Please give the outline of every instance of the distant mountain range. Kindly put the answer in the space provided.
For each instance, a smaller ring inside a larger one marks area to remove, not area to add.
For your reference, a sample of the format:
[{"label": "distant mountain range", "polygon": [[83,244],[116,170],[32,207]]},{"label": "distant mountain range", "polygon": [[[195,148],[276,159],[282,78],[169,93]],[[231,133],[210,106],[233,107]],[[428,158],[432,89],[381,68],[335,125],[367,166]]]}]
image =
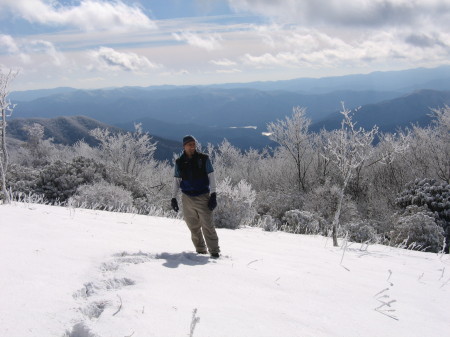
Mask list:
[{"label": "distant mountain range", "polygon": [[[404,96],[374,104],[368,104],[360,107],[354,114],[353,120],[358,123],[358,127],[362,127],[365,129],[370,129],[376,124],[382,132],[394,132],[399,128],[410,127],[413,123],[422,126],[426,126],[432,121],[433,109],[439,109],[450,105],[450,91],[420,90]],[[311,131],[317,131],[323,128],[332,130],[340,127],[342,116],[338,111],[331,114],[326,118],[311,125]]]},{"label": "distant mountain range", "polygon": [[[378,72],[365,75],[355,75],[314,79],[298,79],[287,81],[241,83],[201,86],[177,86],[131,87],[91,90],[79,90],[71,88],[61,88],[10,93],[10,98],[16,105],[12,121],[16,118],[46,118],[52,121],[53,129],[57,126],[63,128],[65,124],[56,117],[85,116],[89,120],[132,131],[134,122],[142,123],[144,130],[155,136],[170,139],[177,144],[184,135],[193,134],[203,143],[220,143],[225,137],[234,145],[243,148],[259,148],[273,144],[262,132],[266,131],[267,123],[290,116],[294,106],[306,107],[308,116],[312,121],[312,130],[316,131],[322,128],[332,129],[340,126],[341,115],[338,113],[342,100],[349,109],[360,108],[355,115],[358,125],[369,128],[376,124],[384,131],[390,131],[416,123],[426,125],[430,120],[430,109],[450,105],[450,65],[432,69],[421,68],[394,72]],[[74,139],[77,133],[73,131]]]},{"label": "distant mountain range", "polygon": [[433,68],[418,68],[399,71],[374,72],[369,74],[359,74],[343,76],[316,78],[301,78],[289,80],[260,82],[221,84],[215,85],[216,88],[250,88],[267,91],[276,90],[299,92],[310,94],[327,93],[335,91],[349,90],[366,91],[393,91],[402,93],[406,93],[421,89],[444,90],[450,90],[450,65]]}]

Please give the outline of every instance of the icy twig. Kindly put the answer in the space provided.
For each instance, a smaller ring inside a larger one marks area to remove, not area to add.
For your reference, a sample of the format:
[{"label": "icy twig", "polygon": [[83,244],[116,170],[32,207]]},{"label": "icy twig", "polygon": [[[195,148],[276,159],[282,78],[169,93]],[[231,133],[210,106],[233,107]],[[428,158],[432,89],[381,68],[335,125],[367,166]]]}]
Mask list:
[{"label": "icy twig", "polygon": [[197,323],[199,323],[200,319],[200,318],[196,316],[197,312],[197,308],[196,307],[193,311],[191,323],[190,328],[190,332],[189,337],[193,337],[195,328]]},{"label": "icy twig", "polygon": [[386,288],[382,290],[373,296],[375,297],[379,295],[380,295],[386,291],[390,290],[388,289],[390,288]]},{"label": "icy twig", "polygon": [[423,278],[424,274],[423,272],[418,278],[419,281]]},{"label": "icy twig", "polygon": [[344,257],[345,253],[347,249],[352,243],[348,244],[348,232],[347,235],[345,237],[342,247],[343,252],[342,255],[340,263],[341,267],[342,267],[348,271],[350,271],[350,269],[346,267],[342,264]]},{"label": "icy twig", "polygon": [[118,310],[114,313],[113,314],[112,316],[115,316],[119,311],[120,313],[120,311],[122,307],[122,300],[120,296],[118,295],[117,294],[118,299],[119,297],[120,303]]},{"label": "icy twig", "polygon": [[257,259],[255,260],[254,260],[248,263],[247,266],[247,267],[251,269],[256,269],[254,268],[250,268],[250,265],[254,263],[260,261]]},{"label": "icy twig", "polygon": [[448,280],[447,278],[447,281],[441,285],[443,286],[439,287],[442,288],[447,285],[450,281],[450,277]]},{"label": "icy twig", "polygon": [[399,320],[396,316],[392,315],[389,314],[384,311],[381,311],[376,308],[377,309],[373,309],[376,311],[393,319],[398,321]]},{"label": "icy twig", "polygon": [[395,285],[391,282],[390,283],[390,279],[392,275],[392,271],[390,269],[388,270],[389,274],[388,279],[386,280],[391,286]]},{"label": "icy twig", "polygon": [[[373,296],[375,297],[377,301],[381,303],[378,307],[374,308],[374,310],[395,320],[400,320],[394,315],[390,313],[392,313],[396,311],[395,309],[387,309],[383,307],[386,307],[391,308],[391,305],[396,302],[398,302],[394,299],[389,301],[390,297],[388,293],[390,289],[389,287],[383,289]],[[393,286],[393,283],[389,281],[392,275],[392,271],[388,269],[389,275],[386,281],[388,282],[390,286]]]},{"label": "icy twig", "polygon": [[444,277],[445,269],[445,268],[444,266],[442,270],[441,277],[438,279],[440,280]]}]

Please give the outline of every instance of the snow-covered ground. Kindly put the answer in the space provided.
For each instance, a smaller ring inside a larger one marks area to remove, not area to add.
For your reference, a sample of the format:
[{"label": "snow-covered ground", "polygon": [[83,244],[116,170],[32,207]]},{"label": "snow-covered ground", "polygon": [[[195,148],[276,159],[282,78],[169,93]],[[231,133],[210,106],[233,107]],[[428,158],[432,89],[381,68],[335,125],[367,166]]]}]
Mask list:
[{"label": "snow-covered ground", "polygon": [[53,336],[90,337],[159,336],[231,337],[322,336],[397,336],[448,336],[450,317],[448,306],[450,299],[450,256],[403,250],[377,245],[369,246],[367,250],[359,244],[352,244],[346,249],[332,247],[331,239],[278,232],[265,232],[260,229],[218,230],[223,256],[217,260],[195,254],[185,222],[171,219],[31,204],[0,205],[0,337]]}]

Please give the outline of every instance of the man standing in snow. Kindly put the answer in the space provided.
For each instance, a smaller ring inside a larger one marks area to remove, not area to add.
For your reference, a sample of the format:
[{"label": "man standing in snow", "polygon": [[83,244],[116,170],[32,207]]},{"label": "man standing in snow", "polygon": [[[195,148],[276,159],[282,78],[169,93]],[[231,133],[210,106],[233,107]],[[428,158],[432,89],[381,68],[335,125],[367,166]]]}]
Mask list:
[{"label": "man standing in snow", "polygon": [[171,205],[174,211],[178,212],[179,209],[176,197],[180,188],[182,192],[182,199],[184,218],[191,233],[191,238],[196,250],[200,254],[207,254],[207,249],[213,258],[218,258],[220,250],[218,242],[218,237],[213,222],[212,212],[217,205],[216,196],[216,187],[214,171],[208,155],[198,152],[195,137],[188,135],[183,138],[183,154],[176,160],[175,167],[173,190]]}]

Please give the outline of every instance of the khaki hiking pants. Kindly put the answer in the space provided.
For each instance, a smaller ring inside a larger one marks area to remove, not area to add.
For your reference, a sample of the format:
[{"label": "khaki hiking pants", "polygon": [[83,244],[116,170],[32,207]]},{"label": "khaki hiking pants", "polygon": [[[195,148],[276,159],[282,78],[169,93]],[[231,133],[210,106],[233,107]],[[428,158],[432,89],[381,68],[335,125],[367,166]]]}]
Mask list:
[{"label": "khaki hiking pants", "polygon": [[206,253],[208,248],[209,253],[211,254],[220,252],[217,233],[213,224],[213,216],[212,211],[208,209],[209,192],[198,196],[189,196],[182,193],[182,198],[184,218],[191,233],[191,238],[197,252],[200,253]]}]

